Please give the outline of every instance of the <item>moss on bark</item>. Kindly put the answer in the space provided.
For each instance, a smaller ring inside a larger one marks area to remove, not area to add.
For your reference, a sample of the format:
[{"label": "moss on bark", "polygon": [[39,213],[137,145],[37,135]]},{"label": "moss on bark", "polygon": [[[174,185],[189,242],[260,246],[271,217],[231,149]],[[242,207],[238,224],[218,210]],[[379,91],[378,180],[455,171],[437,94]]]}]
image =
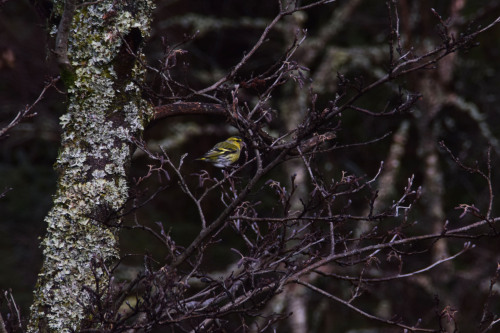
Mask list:
[{"label": "moss on bark", "polygon": [[[42,243],[44,260],[35,291],[28,332],[70,332],[80,330],[86,307],[92,305],[92,289],[96,289],[96,278],[103,284],[107,279],[105,266],[110,267],[119,257],[116,228],[111,228],[107,217],[120,210],[128,199],[127,170],[131,153],[130,138],[140,134],[153,111],[142,98],[140,88],[133,82],[140,82],[144,75],[135,58],[129,54],[125,42],[140,55],[141,40],[148,37],[153,6],[150,0],[126,1],[77,2],[68,39],[68,57],[72,70],[69,92],[68,112],[60,118],[63,131],[61,147],[56,166],[60,174],[53,207],[46,217],[47,233]],[[63,1],[55,1],[55,9],[63,11]],[[104,265],[92,265],[95,261]]]}]

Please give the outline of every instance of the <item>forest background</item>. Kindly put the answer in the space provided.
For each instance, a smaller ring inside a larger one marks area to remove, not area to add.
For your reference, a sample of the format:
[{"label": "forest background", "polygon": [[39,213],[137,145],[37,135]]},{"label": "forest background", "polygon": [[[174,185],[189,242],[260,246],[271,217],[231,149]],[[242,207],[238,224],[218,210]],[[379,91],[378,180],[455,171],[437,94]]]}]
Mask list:
[{"label": "forest background", "polygon": [[[345,101],[355,97],[346,109],[328,118],[331,123],[303,140],[324,135],[315,141],[313,151],[295,152],[275,166],[261,181],[238,212],[255,210],[255,218],[265,216],[285,223],[311,208],[318,220],[307,226],[307,234],[293,239],[284,247],[303,242],[311,253],[294,253],[305,261],[324,257],[326,253],[351,249],[365,242],[373,244],[439,233],[443,236],[372,251],[369,255],[330,262],[296,285],[265,301],[279,309],[271,322],[278,331],[311,332],[389,332],[401,330],[395,323],[434,330],[471,332],[492,330],[500,315],[497,280],[500,257],[497,217],[498,157],[500,150],[500,46],[500,28],[493,23],[500,17],[500,1],[334,1],[284,15],[270,28],[270,24],[280,11],[277,1],[157,1],[150,36],[144,43],[147,83],[142,87],[143,97],[163,113],[145,129],[144,142],[138,142],[129,173],[131,196],[120,232],[121,274],[133,276],[145,268],[144,255],[160,266],[172,255],[166,245],[139,229],[136,223],[165,234],[183,249],[201,233],[198,207],[183,186],[188,186],[196,198],[209,183],[228,174],[195,160],[217,142],[239,134],[247,144],[239,164],[243,166],[224,189],[207,197],[202,207],[206,221],[214,220],[238,192],[241,182],[255,174],[255,143],[234,111],[260,104],[259,118],[269,136],[293,142],[300,121],[324,110],[332,112]],[[0,138],[0,289],[10,291],[26,324],[42,259],[40,243],[46,228],[45,219],[57,187],[57,174],[53,166],[59,153],[62,130],[58,120],[66,112],[67,96],[61,80],[53,82],[60,75],[48,29],[53,23],[48,2],[0,1],[0,128],[5,128],[26,105],[33,106],[25,118]],[[204,255],[194,275],[221,276],[253,259],[243,249],[244,238],[233,237],[229,225],[238,219],[234,218],[208,242],[203,244]],[[175,113],[160,107],[177,102],[213,103],[216,97],[224,100],[223,111]],[[198,93],[229,73],[254,47],[263,33],[268,34],[235,75],[210,97]],[[407,59],[419,59],[415,68],[367,89]],[[238,330],[257,316],[249,311],[245,320],[222,316]],[[7,313],[11,294],[6,293],[0,312]],[[447,237],[445,230],[465,227],[464,232]],[[172,161],[171,167],[156,158],[165,152]],[[292,220],[303,233],[307,220]],[[261,158],[271,160],[274,151],[267,149]],[[447,55],[441,58],[431,52],[440,48]],[[322,240],[336,234],[338,243]],[[287,77],[272,81],[278,72]],[[185,153],[182,170],[176,168]],[[188,185],[178,182],[182,174]],[[258,311],[270,311],[263,304]],[[469,227],[483,221],[479,228]],[[326,204],[322,209],[309,207]],[[317,197],[324,190],[322,201]]]}]

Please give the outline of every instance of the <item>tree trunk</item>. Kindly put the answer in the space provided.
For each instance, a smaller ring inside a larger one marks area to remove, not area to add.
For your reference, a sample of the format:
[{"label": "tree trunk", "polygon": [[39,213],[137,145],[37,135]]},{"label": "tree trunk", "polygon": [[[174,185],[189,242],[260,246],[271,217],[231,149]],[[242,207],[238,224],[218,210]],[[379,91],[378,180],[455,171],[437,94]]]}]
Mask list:
[{"label": "tree trunk", "polygon": [[54,8],[62,18],[58,28],[56,43],[56,55],[65,69],[63,74],[69,93],[68,112],[60,118],[63,129],[61,148],[55,165],[60,174],[53,207],[46,217],[47,233],[42,243],[44,260],[35,291],[28,332],[69,332],[82,330],[87,308],[92,306],[92,299],[106,288],[109,272],[106,268],[115,263],[119,256],[115,225],[120,224],[119,213],[128,198],[127,171],[131,153],[131,139],[140,134],[151,113],[151,108],[141,98],[140,89],[135,82],[141,82],[145,73],[137,66],[141,41],[148,36],[153,5],[149,0],[121,1],[106,0],[93,2],[54,1]]}]

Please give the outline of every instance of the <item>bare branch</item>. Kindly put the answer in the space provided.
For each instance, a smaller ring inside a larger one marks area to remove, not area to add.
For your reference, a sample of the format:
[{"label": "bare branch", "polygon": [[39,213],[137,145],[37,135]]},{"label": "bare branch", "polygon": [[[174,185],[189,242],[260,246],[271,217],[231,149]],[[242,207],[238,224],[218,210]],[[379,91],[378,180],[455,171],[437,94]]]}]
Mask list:
[{"label": "bare branch", "polygon": [[54,52],[56,56],[59,65],[65,70],[70,70],[72,67],[68,57],[68,40],[70,33],[71,26],[74,14],[76,7],[76,0],[66,0],[64,3],[64,7],[60,22],[58,28],[56,39],[56,43]]},{"label": "bare branch", "polygon": [[391,320],[387,320],[370,314],[356,307],[349,302],[344,300],[329,293],[319,288],[318,288],[311,284],[300,280],[293,281],[304,286],[318,293],[331,299],[344,305],[362,315],[367,318],[387,324],[397,326],[403,328],[407,330],[421,332],[437,332],[433,329],[429,329],[419,328],[415,326],[410,326],[399,323]]},{"label": "bare branch", "polygon": [[8,131],[14,127],[24,119],[28,117],[36,116],[36,113],[32,113],[35,106],[44,98],[45,94],[49,88],[53,87],[60,77],[56,77],[51,79],[45,86],[40,94],[37,98],[32,104],[25,107],[24,110],[18,112],[14,119],[6,126],[0,130],[0,138],[2,138]]}]

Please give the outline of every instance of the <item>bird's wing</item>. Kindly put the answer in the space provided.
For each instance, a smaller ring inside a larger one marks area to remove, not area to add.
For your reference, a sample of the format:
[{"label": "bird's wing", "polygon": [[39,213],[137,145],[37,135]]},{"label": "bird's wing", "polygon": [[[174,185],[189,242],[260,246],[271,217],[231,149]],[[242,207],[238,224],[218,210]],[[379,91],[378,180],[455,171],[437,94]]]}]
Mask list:
[{"label": "bird's wing", "polygon": [[215,157],[223,155],[232,154],[237,152],[237,148],[233,145],[225,143],[226,142],[222,142],[215,145],[214,148],[207,152],[204,157]]}]

